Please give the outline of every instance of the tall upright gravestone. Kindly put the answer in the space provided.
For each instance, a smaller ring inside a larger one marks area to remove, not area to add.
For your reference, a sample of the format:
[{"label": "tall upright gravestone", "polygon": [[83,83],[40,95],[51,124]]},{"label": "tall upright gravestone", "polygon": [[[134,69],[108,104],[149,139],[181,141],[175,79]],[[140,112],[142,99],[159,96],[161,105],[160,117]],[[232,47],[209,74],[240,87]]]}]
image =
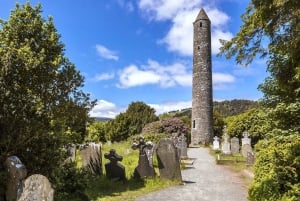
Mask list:
[{"label": "tall upright gravestone", "polygon": [[173,143],[171,139],[164,138],[159,141],[157,145],[156,152],[158,162],[158,166],[161,178],[172,180],[177,180],[181,181],[182,179],[180,167],[180,162],[177,150]]},{"label": "tall upright gravestone", "polygon": [[192,109],[191,144],[194,145],[199,144],[199,143],[208,145],[212,142],[213,136],[213,109],[212,86],[212,70],[211,47],[211,23],[205,11],[201,9],[193,25],[194,29],[193,46],[193,67],[192,90]]},{"label": "tall upright gravestone", "polygon": [[81,148],[82,163],[82,167],[90,172],[90,173],[95,174],[102,175],[102,159],[101,146],[100,144],[92,143],[86,143],[88,144],[81,145],[80,150]]}]

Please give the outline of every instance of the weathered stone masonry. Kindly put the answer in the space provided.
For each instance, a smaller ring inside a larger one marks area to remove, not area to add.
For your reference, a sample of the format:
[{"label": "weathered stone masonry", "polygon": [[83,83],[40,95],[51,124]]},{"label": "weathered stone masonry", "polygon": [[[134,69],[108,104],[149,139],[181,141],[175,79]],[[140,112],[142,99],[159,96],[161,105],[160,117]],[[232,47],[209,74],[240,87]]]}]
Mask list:
[{"label": "weathered stone masonry", "polygon": [[191,140],[191,144],[193,145],[201,143],[202,144],[208,144],[212,142],[213,134],[213,116],[212,83],[212,70],[211,47],[211,24],[209,19],[207,15],[203,9],[201,9],[194,23],[193,54],[193,77],[192,84],[193,82],[192,93],[192,117]]}]

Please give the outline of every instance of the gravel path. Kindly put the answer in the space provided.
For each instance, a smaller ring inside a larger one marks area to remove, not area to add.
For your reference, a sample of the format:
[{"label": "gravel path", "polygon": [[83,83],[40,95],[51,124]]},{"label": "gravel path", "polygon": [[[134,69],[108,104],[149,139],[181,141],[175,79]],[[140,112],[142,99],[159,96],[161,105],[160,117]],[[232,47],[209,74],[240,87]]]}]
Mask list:
[{"label": "gravel path", "polygon": [[216,165],[215,160],[211,155],[209,155],[208,149],[202,148],[190,148],[188,151],[189,158],[195,159],[194,163],[192,168],[188,168],[182,171],[182,177],[185,185],[176,186],[167,188],[160,191],[150,193],[140,197],[135,201],[247,201],[247,190],[244,183],[239,177],[238,173],[234,173],[227,169],[221,166]]}]

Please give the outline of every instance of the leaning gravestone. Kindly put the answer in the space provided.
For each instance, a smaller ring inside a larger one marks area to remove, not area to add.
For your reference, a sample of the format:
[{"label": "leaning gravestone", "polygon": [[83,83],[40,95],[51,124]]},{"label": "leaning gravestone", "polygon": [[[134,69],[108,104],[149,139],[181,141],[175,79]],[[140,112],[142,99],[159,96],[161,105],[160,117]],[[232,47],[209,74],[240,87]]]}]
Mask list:
[{"label": "leaning gravestone", "polygon": [[231,153],[234,154],[235,154],[239,153],[239,147],[240,149],[239,140],[237,137],[233,137],[231,140]]},{"label": "leaning gravestone", "polygon": [[219,137],[215,136],[213,139],[213,150],[219,150],[220,148]]},{"label": "leaning gravestone", "polygon": [[22,193],[18,201],[53,201],[54,190],[53,190],[49,181],[45,176],[37,174],[34,174],[27,178],[24,183],[24,188]]},{"label": "leaning gravestone", "polygon": [[118,155],[114,149],[111,149],[109,153],[105,153],[104,156],[107,159],[111,161],[105,164],[106,176],[110,179],[117,181],[118,180],[122,180],[124,181],[126,179],[125,174],[125,167],[118,163],[118,161],[122,161],[123,157],[119,155]]},{"label": "leaning gravestone", "polygon": [[[137,143],[134,142],[131,147],[135,150],[135,149],[139,149],[139,155],[138,166],[135,168],[134,173],[134,178],[138,178],[153,177],[155,176],[155,172],[153,167],[152,165],[152,161],[150,164],[148,157],[146,153],[146,149],[149,149],[153,147],[153,144],[149,142],[145,143],[144,139],[141,135],[138,139],[139,142]],[[151,157],[150,157],[151,159],[153,158]]]},{"label": "leaning gravestone", "polygon": [[95,174],[102,175],[102,161],[101,146],[100,144],[92,143],[88,143],[80,146],[82,158],[82,167],[90,172],[90,173]]},{"label": "leaning gravestone", "polygon": [[26,177],[27,173],[26,167],[25,167],[17,156],[11,156],[7,158],[4,164],[7,170],[8,176],[6,191],[6,200],[9,201],[13,201],[17,200],[20,196],[23,190],[22,180]]},{"label": "leaning gravestone", "polygon": [[182,179],[180,167],[180,163],[178,153],[171,139],[164,138],[159,141],[157,145],[156,152],[158,162],[158,166],[161,178],[172,180],[177,180],[181,181]]}]

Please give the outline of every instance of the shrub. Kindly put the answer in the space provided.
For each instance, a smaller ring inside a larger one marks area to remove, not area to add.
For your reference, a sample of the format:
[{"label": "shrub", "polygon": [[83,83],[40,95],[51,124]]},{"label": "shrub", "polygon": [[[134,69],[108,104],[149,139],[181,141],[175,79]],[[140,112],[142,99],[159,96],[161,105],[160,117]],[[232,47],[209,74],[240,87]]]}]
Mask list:
[{"label": "shrub", "polygon": [[289,136],[285,136],[275,137],[270,140],[264,140],[259,142],[256,146],[256,160],[254,168],[255,177],[252,185],[249,190],[249,197],[250,201],[266,200],[271,201],[286,200],[293,201],[299,200],[300,194],[299,186],[300,180],[300,138],[299,133],[294,133]]}]

